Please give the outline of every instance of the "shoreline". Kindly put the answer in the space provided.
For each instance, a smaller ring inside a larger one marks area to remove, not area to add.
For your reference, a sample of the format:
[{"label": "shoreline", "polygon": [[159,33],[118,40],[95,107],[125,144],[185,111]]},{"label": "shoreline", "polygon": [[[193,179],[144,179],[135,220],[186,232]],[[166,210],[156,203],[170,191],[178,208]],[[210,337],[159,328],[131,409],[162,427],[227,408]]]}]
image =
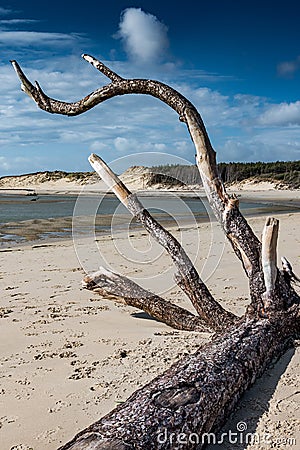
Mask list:
[{"label": "shoreline", "polygon": [[[3,449],[10,450],[15,446],[28,450],[53,450],[69,440],[76,433],[102,416],[185,354],[193,352],[210,338],[210,334],[179,332],[151,319],[139,310],[105,299],[93,292],[81,289],[81,281],[85,273],[93,271],[102,265],[131,278],[146,288],[183,307],[192,310],[192,306],[173,282],[173,267],[168,256],[152,243],[144,229],[130,234],[122,231],[115,236],[103,236],[97,241],[82,239],[74,244],[71,240],[52,243],[48,245],[25,245],[0,254],[2,265],[0,283],[3,294],[0,312],[0,365],[2,413],[0,421],[0,439]],[[293,354],[289,352],[250,389],[239,403],[237,410],[225,425],[235,432],[237,421],[246,421],[249,431],[268,432],[275,438],[296,436],[299,423],[295,415],[299,409],[297,376],[300,367],[298,346]],[[204,222],[197,227],[187,227],[181,230],[173,230],[176,237],[183,240],[182,244],[214,295],[229,310],[241,316],[248,302],[248,283],[240,264],[219,227],[212,230],[210,224]],[[286,256],[292,264],[295,273],[299,273],[299,238],[296,232],[300,225],[300,213],[281,214],[278,256]],[[257,235],[261,234],[266,218],[262,216],[254,216],[248,219]],[[259,445],[248,445],[247,450],[260,450]],[[276,383],[270,387],[270,378]]]},{"label": "shoreline", "polygon": [[[95,232],[95,240],[99,239],[103,236],[115,235],[119,233],[129,232],[133,234],[143,230],[142,225],[137,222],[129,225],[130,217],[126,216],[120,216],[118,225],[96,225],[87,233],[79,233],[72,216],[45,219],[30,219],[22,221],[17,221],[0,224],[0,252],[18,246],[44,244],[74,240],[74,236],[81,239],[90,238]],[[281,202],[266,202],[259,203],[260,206],[246,210],[242,210],[244,217],[248,220],[257,217],[267,217],[272,211],[272,215],[279,216],[287,214],[300,214],[300,205],[287,205]],[[208,216],[206,212],[194,215],[192,220],[191,217],[179,217],[179,222],[171,219],[159,217],[157,219],[163,226],[172,231],[181,227],[188,228],[215,221],[215,218]],[[107,217],[99,216],[100,221],[106,220],[109,224],[112,219],[112,215],[107,215]],[[257,201],[249,199],[247,202],[257,204]],[[88,221],[89,226],[92,221]]]},{"label": "shoreline", "polygon": [[[113,302],[80,287],[84,274],[97,270],[100,265],[127,276],[146,288],[183,307],[193,311],[192,306],[173,281],[174,270],[169,258],[142,228],[119,228],[111,232],[83,237],[35,240],[0,249],[1,270],[0,275],[0,287],[3,294],[0,310],[0,394],[3,412],[0,418],[0,441],[4,450],[53,450],[68,441],[79,431],[97,420],[185,354],[194,352],[212,336],[208,333],[191,333],[176,331],[152,319],[139,310]],[[235,432],[237,422],[246,422],[248,432],[271,435],[272,439],[295,438],[300,442],[299,396],[300,350],[297,346],[294,352],[289,351],[263,375],[243,397],[223,429]],[[249,302],[248,282],[240,264],[218,224],[202,221],[198,223],[173,224],[171,229],[191,258],[212,293],[226,309],[241,316]],[[247,202],[261,201],[261,211],[253,210],[246,217],[257,236],[261,236],[267,214],[278,216],[280,223],[278,257],[285,256],[291,263],[296,274],[300,273],[299,259],[300,191],[231,191]],[[247,446],[247,450],[261,450],[261,445],[253,443]],[[282,206],[293,208],[290,212],[275,211]],[[234,450],[245,450],[246,446],[237,444]],[[223,443],[224,450],[232,450],[232,445]]]},{"label": "shoreline", "polygon": [[[0,188],[0,196],[16,196],[23,195],[31,197],[42,196],[72,196],[76,197],[81,196],[95,196],[104,197],[102,196],[114,197],[115,195],[107,188],[101,182],[96,185],[86,185],[63,189],[61,188],[57,189],[48,187],[46,188],[37,187],[25,188]],[[254,202],[258,200],[261,202],[282,204],[282,202],[292,202],[300,207],[300,189],[283,189],[267,188],[263,185],[259,185],[254,188],[250,186],[231,185],[226,188],[227,193],[231,195],[235,194],[239,198]],[[176,196],[184,198],[207,198],[203,187],[198,187],[184,189],[180,188],[176,189],[132,189],[132,193],[142,197],[163,197]]]},{"label": "shoreline", "polygon": [[[14,250],[14,249],[26,247],[45,247],[49,245],[64,243],[68,243],[75,240],[71,229],[70,231],[60,236],[44,235],[41,237],[30,239],[25,238],[21,240],[12,239],[0,241],[0,253]],[[99,241],[103,237],[109,237],[121,234],[127,231],[132,234],[144,232],[144,228],[138,223],[137,223],[129,229],[126,222],[125,224],[113,228],[109,227],[102,230],[98,230],[98,234],[94,238],[95,241]],[[199,227],[203,224],[208,224],[211,222],[209,217],[199,219],[194,222],[187,220],[184,224],[184,230],[195,228],[195,225]],[[255,211],[248,213],[242,215],[249,221],[256,218],[267,217],[266,212],[262,207],[263,211]],[[167,221],[159,221],[163,226],[172,232],[177,229],[178,231],[178,225],[175,221],[171,222],[166,220]],[[280,216],[295,214],[300,214],[300,208],[299,211],[292,210],[288,211],[277,211],[273,214],[280,219]],[[81,235],[79,239],[86,240],[91,239],[91,235]],[[38,235],[46,233],[44,228],[36,230],[36,234]],[[25,225],[31,225],[32,220],[27,220]],[[0,234],[5,229],[0,227]],[[22,232],[20,235],[14,235],[17,236],[21,236]]]}]

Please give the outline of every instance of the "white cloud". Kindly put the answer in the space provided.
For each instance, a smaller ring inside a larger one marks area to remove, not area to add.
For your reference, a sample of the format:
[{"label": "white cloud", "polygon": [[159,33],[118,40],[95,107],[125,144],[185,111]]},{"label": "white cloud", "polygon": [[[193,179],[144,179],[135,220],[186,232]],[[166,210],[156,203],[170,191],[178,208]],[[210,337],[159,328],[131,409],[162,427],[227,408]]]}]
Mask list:
[{"label": "white cloud", "polygon": [[187,83],[183,84],[179,84],[175,86],[176,90],[180,92],[193,102],[201,115],[208,129],[235,126],[243,119],[245,109],[249,109],[249,106],[239,99],[231,98],[222,94],[216,90],[204,87],[205,88],[193,88]]},{"label": "white cloud", "polygon": [[118,32],[116,36],[122,39],[126,51],[129,57],[137,62],[144,63],[149,63],[156,62],[164,57],[169,45],[167,34],[167,27],[152,14],[146,13],[139,8],[128,8],[122,13]]},{"label": "white cloud", "polygon": [[2,170],[6,172],[6,171],[10,169],[11,166],[7,158],[3,156],[0,156],[0,167]]},{"label": "white cloud", "polygon": [[0,169],[3,174],[6,174],[11,171],[17,171],[20,166],[23,167],[24,172],[33,171],[35,167],[35,163],[30,156],[20,156],[10,155],[9,157],[0,155]]},{"label": "white cloud", "polygon": [[33,19],[28,19],[16,18],[14,19],[4,19],[0,20],[0,25],[17,25],[21,24],[36,23],[40,21]]},{"label": "white cloud", "polygon": [[102,151],[106,151],[108,150],[108,146],[102,142],[101,142],[97,140],[93,142],[92,143],[89,148],[91,152],[95,152],[95,153],[99,152],[101,154]]},{"label": "white cloud", "polygon": [[61,46],[67,43],[73,42],[79,38],[79,35],[74,34],[54,33],[43,32],[27,31],[0,31],[0,43],[4,45],[13,46],[19,46],[24,47],[29,46],[35,46],[39,48],[42,45],[52,46],[53,45],[57,46]]},{"label": "white cloud", "polygon": [[300,100],[292,103],[281,103],[276,105],[272,105],[268,107],[262,115],[258,118],[258,123],[265,126],[281,126],[296,125],[300,125]]},{"label": "white cloud", "polygon": [[0,16],[4,16],[12,13],[14,11],[12,10],[7,8],[1,7],[0,8]]},{"label": "white cloud", "polygon": [[230,109],[229,102],[229,97],[221,94],[217,91],[214,91],[208,88],[200,88],[195,90],[193,96],[195,99],[196,104],[200,112],[202,111],[205,121],[212,125],[223,125],[225,120],[230,114],[228,110]]},{"label": "white cloud", "polygon": [[133,151],[134,147],[133,148],[131,141],[126,138],[122,137],[118,137],[114,139],[114,145],[117,151],[122,152],[128,152]]},{"label": "white cloud", "polygon": [[294,75],[300,68],[300,56],[298,56],[295,60],[287,61],[278,64],[277,69],[277,74],[282,77],[290,78],[294,76]]},{"label": "white cloud", "polygon": [[154,143],[154,147],[153,145],[155,151],[163,152],[167,150],[168,150],[167,145],[163,143],[156,143],[155,145]]},{"label": "white cloud", "polygon": [[[169,152],[193,162],[195,152],[185,125],[179,122],[176,113],[156,99],[148,96],[119,96],[77,117],[71,118],[48,114],[38,108],[33,101],[20,91],[19,82],[10,64],[0,65],[0,101],[0,139],[1,153],[0,170],[4,173],[18,173],[39,170],[90,170],[87,160],[88,153],[92,151],[98,153],[107,161],[132,154],[133,165],[138,152],[145,154],[145,164],[155,164],[155,160],[150,159],[150,152]],[[290,103],[270,104],[266,98],[244,95],[225,96],[221,91],[195,86],[193,74],[191,83],[186,70],[186,80],[182,84],[173,71],[172,80],[168,74],[164,81],[173,86],[195,104],[201,114],[218,155],[218,161],[293,159],[299,158],[300,136],[299,118],[300,114],[300,102]],[[78,100],[100,86],[103,82],[96,71],[78,57],[71,55],[59,59],[45,58],[25,65],[24,70],[30,80],[37,79],[46,93],[52,97],[67,101]],[[130,62],[113,61],[113,69],[122,74],[128,72],[129,76],[136,76],[129,68]],[[29,162],[13,159],[18,155],[27,155]]]},{"label": "white cloud", "polygon": [[272,129],[256,130],[251,136],[243,135],[226,139],[223,145],[219,148],[217,156],[219,161],[223,161],[227,162],[232,161],[260,161],[295,160],[299,159],[300,145],[300,128],[291,129]]}]

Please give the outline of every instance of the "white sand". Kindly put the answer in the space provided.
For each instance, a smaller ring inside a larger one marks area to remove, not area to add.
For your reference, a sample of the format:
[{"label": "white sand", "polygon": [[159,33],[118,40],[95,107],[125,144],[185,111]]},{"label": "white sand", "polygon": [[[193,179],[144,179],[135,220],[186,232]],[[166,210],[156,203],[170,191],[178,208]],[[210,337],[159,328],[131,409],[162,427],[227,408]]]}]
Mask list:
[{"label": "white sand", "polygon": [[[92,240],[84,239],[76,243],[77,257],[73,243],[69,241],[24,246],[0,252],[1,267],[0,284],[2,295],[0,313],[0,378],[0,434],[1,450],[46,450],[55,449],[70,439],[77,432],[95,421],[183,355],[195,351],[201,342],[209,339],[209,335],[174,331],[166,326],[143,316],[139,310],[115,304],[81,288],[81,280],[84,274],[82,267],[96,271],[99,261],[106,262],[114,270],[135,278],[137,282],[192,310],[191,306],[171,280],[173,270],[169,257],[156,246],[144,231],[135,231],[128,240],[127,232],[119,232],[112,241],[110,236],[102,236],[97,244]],[[298,446],[279,445],[265,448],[299,448],[300,436],[296,434],[300,427],[299,406],[299,348],[289,352],[255,384],[239,403],[237,411],[227,425],[235,432],[237,422],[244,421],[251,432],[270,433],[273,439],[298,438]],[[229,309],[241,315],[248,301],[247,281],[239,262],[226,242],[223,250],[224,240],[222,232],[217,228],[211,236],[209,224],[201,224],[198,232],[194,226],[182,230],[185,250],[195,259],[198,270],[204,266],[204,277],[213,293]],[[280,214],[279,256],[284,255],[290,260],[296,273],[300,273],[299,258],[300,254],[299,239],[300,213]],[[265,218],[258,217],[248,220],[260,236]],[[216,448],[242,449],[246,446],[223,445]],[[265,447],[249,444],[248,449],[257,450]]]}]

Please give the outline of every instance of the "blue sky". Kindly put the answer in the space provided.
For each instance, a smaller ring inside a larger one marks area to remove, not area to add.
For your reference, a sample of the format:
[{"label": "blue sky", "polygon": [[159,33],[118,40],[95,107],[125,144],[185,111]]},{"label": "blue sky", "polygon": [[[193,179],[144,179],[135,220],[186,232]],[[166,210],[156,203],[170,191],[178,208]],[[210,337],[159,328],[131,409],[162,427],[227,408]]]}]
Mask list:
[{"label": "blue sky", "polygon": [[151,164],[162,161],[159,155],[153,158],[153,152],[173,155],[194,163],[194,149],[184,124],[180,123],[175,113],[156,99],[144,96],[125,96],[112,99],[80,116],[71,118],[52,115],[40,110],[20,89],[20,84],[9,62],[13,58],[19,62],[31,80],[38,80],[48,96],[67,101],[78,100],[109,81],[80,57],[81,53],[89,53],[103,61],[125,78],[150,77],[170,84],[190,99],[201,113],[220,161],[270,161],[299,159],[300,139],[300,7],[296,0],[274,1],[190,1],[169,3],[160,1],[125,1],[113,0],[109,2],[54,0],[50,2],[3,0],[0,9],[0,176],[47,170],[83,171],[91,169],[86,159],[92,150],[109,162],[122,157],[125,165],[141,161],[137,154],[143,154],[143,163],[147,165],[147,154],[151,155]]}]

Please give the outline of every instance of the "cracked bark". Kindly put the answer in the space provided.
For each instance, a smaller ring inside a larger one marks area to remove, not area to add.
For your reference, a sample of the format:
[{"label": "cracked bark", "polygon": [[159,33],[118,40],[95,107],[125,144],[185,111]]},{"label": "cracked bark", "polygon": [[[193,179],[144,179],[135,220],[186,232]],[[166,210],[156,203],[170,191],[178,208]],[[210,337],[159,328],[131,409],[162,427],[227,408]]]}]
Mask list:
[{"label": "cracked bark", "polygon": [[[194,354],[187,356],[172,366],[164,373],[133,394],[126,402],[76,436],[73,440],[60,448],[60,450],[103,449],[130,449],[149,450],[200,449],[205,445],[205,434],[219,429],[244,391],[250,386],[272,360],[280,355],[292,344],[290,340],[294,332],[296,309],[284,313],[280,313],[271,319],[254,319],[244,320],[235,328],[224,334],[215,337],[210,344],[205,345]],[[285,324],[278,329],[278,322]],[[288,327],[293,323],[293,330]]]},{"label": "cracked bark", "polygon": [[100,268],[100,270],[84,277],[82,284],[84,288],[91,290],[103,296],[125,304],[131,306],[141,309],[154,318],[176,329],[190,331],[208,331],[208,324],[200,317],[196,316],[187,310],[169,302],[158,296],[144,289],[131,280],[125,277],[103,268]]},{"label": "cracked bark", "polygon": [[59,450],[99,449],[201,449],[205,444],[205,433],[218,430],[233,409],[240,397],[274,358],[278,358],[300,333],[300,314],[299,297],[291,284],[299,281],[286,258],[282,258],[282,271],[276,267],[276,252],[278,221],[272,218],[267,219],[261,243],[239,210],[237,198],[228,195],[217,173],[216,156],[200,115],[193,105],[177,91],[159,81],[139,79],[124,79],[98,60],[88,55],[82,55],[85,59],[112,81],[76,102],[68,103],[52,99],[44,93],[37,82],[35,87],[27,78],[16,61],[11,61],[22,83],[22,89],[45,111],[69,116],[78,115],[115,96],[129,94],[145,94],[153,96],[164,102],[177,112],[181,121],[185,122],[197,151],[197,164],[208,199],[214,213],[242,264],[249,281],[250,305],[242,317],[238,319],[226,311],[212,296],[184,251],[172,235],[159,225],[105,164],[93,156],[93,160],[99,163],[100,174],[127,207],[141,222],[146,229],[169,253],[177,269],[176,282],[190,298],[198,314],[194,315],[145,290],[123,276],[103,270],[84,279],[85,287],[97,290],[102,294],[116,298],[143,309],[158,319],[180,329],[202,330],[206,327],[214,329],[216,333],[210,342],[191,355],[185,357],[134,394],[124,403],[76,436]]}]

